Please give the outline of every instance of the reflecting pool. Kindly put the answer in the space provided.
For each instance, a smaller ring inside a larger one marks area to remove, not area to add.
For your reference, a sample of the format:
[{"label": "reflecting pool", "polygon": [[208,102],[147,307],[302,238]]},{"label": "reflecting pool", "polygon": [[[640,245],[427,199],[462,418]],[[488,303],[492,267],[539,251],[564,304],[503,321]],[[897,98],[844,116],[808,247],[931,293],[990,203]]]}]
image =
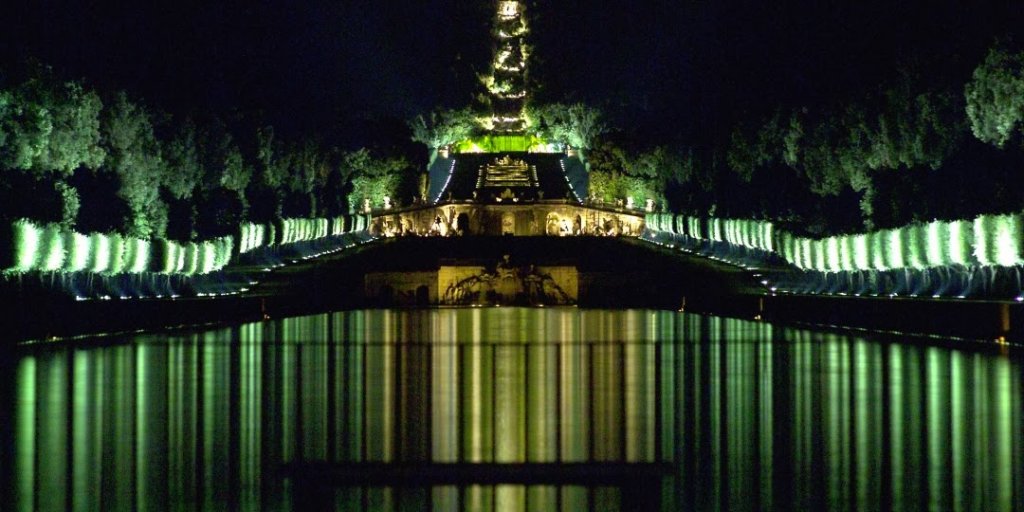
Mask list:
[{"label": "reflecting pool", "polygon": [[[9,500],[15,510],[288,510],[303,502],[310,488],[284,469],[314,463],[662,463],[671,469],[651,485],[663,510],[1024,510],[1024,384],[1021,361],[992,353],[889,343],[748,321],[661,311],[490,308],[350,311],[183,333],[140,335],[134,338],[21,349],[9,377],[13,398],[4,408]],[[353,487],[341,482],[320,490],[337,510],[621,510],[627,490],[613,485],[482,485],[466,482],[430,487]]]}]

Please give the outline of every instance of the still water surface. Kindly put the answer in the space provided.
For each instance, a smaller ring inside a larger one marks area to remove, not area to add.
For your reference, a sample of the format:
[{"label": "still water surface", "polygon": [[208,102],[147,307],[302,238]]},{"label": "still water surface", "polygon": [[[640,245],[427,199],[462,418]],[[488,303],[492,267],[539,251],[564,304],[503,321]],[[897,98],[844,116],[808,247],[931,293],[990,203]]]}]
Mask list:
[{"label": "still water surface", "polygon": [[[354,311],[264,322],[194,333],[143,335],[116,343],[24,350],[15,366],[13,416],[13,510],[285,510],[293,507],[295,483],[281,474],[283,464],[300,461],[567,462],[669,462],[673,471],[657,485],[663,510],[1024,510],[1024,393],[1021,361],[994,354],[868,341],[861,338],[775,326],[771,324],[669,312],[502,308],[450,310]],[[425,489],[337,488],[330,497],[339,510],[617,510],[622,508],[620,488],[463,485]]]}]

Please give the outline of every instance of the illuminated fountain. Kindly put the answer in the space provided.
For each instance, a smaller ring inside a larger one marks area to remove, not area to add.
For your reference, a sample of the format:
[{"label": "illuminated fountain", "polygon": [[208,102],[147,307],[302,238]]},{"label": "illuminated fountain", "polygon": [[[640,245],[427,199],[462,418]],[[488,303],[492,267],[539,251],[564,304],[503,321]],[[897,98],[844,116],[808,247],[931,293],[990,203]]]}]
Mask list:
[{"label": "illuminated fountain", "polygon": [[511,264],[509,255],[505,255],[492,272],[485,270],[450,284],[444,292],[441,302],[446,305],[564,305],[575,304],[575,298],[561,287],[553,277],[532,265],[525,267],[516,267]]},{"label": "illuminated fountain", "polygon": [[[770,222],[762,221],[687,217],[653,213],[647,217],[647,240],[748,268],[763,269],[764,283],[773,291],[795,293],[877,296],[1021,299],[1023,294],[1021,275],[1024,262],[1024,214],[982,215],[973,220],[941,221],[910,225],[895,229],[817,239],[799,237],[775,228]],[[789,266],[787,270],[773,270],[781,265]]]},{"label": "illuminated fountain", "polygon": [[228,264],[256,266],[266,271],[292,261],[309,259],[340,251],[371,240],[367,232],[369,222],[366,216],[343,216],[331,219],[284,219],[267,225],[247,223],[240,226],[237,235],[192,242],[180,242],[162,239],[146,240],[128,237],[115,233],[76,233],[54,224],[40,225],[24,219],[11,223],[0,245],[11,247],[0,262],[0,282],[20,293],[25,292],[35,295],[64,295],[78,300],[149,299],[235,295],[245,292],[255,282],[254,277],[241,272],[226,272]]}]

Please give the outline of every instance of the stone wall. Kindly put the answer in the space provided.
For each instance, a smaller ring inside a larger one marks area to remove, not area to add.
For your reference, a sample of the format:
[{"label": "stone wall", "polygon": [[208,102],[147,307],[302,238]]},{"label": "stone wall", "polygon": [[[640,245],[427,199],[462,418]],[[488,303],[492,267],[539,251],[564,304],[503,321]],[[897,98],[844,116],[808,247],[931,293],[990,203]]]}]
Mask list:
[{"label": "stone wall", "polygon": [[438,287],[438,271],[413,271],[411,272],[391,272],[369,273],[365,276],[364,282],[365,284],[364,291],[366,299],[372,303],[377,303],[387,305],[401,305],[406,306],[439,304]]},{"label": "stone wall", "polygon": [[405,306],[440,305],[483,305],[506,304],[531,305],[555,305],[576,304],[579,294],[579,280],[577,268],[573,266],[513,267],[490,270],[482,266],[443,265],[436,271],[400,272],[384,272],[368,273],[365,277],[365,295],[369,302],[384,305]]},{"label": "stone wall", "polygon": [[463,202],[403,210],[387,214],[378,214],[373,217],[370,230],[375,236],[427,235],[450,236],[457,234],[477,235],[554,236],[581,235],[640,236],[644,228],[644,219],[643,215],[587,207],[572,203],[553,201],[521,204]]}]

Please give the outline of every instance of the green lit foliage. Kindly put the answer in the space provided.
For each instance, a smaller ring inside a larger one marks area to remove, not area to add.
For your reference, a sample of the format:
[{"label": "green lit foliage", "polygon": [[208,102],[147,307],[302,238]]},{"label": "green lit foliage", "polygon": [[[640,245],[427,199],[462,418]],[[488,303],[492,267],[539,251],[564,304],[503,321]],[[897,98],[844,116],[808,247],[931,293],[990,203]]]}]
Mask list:
[{"label": "green lit foliage", "polygon": [[192,197],[199,184],[203,174],[203,169],[200,163],[196,138],[196,127],[193,121],[189,119],[182,123],[175,134],[164,146],[163,152],[166,162],[166,171],[163,175],[163,184],[174,199],[186,200]]},{"label": "green lit foliage", "polygon": [[66,272],[78,272],[86,270],[89,264],[90,252],[91,247],[89,237],[79,233],[67,231],[64,234],[65,246],[68,252],[65,268]]},{"label": "green lit foliage", "polygon": [[[52,185],[60,210],[46,216],[59,219],[64,226],[70,227],[75,224],[80,203],[77,191],[65,181],[78,168],[95,169],[103,163],[106,153],[100,145],[99,116],[102,105],[97,94],[74,82],[59,83],[52,78],[48,69],[41,68],[36,71],[36,76],[8,90],[0,90],[0,170],[22,170],[43,186]],[[35,204],[44,204],[50,209],[54,207],[44,195],[37,198]],[[11,182],[17,181],[17,177],[6,175]],[[9,215],[16,212],[1,212]]]},{"label": "green lit foliage", "polygon": [[289,177],[288,188],[293,197],[292,204],[301,206],[295,206],[289,213],[306,216],[315,216],[317,212],[316,196],[314,194],[321,177],[326,175],[321,171],[326,168],[326,161],[321,154],[319,146],[312,141],[307,141],[303,144],[291,147],[291,155],[288,159],[289,169]]},{"label": "green lit foliage", "polygon": [[240,227],[239,248],[240,255],[246,253],[263,246],[266,242],[266,237],[267,231],[265,226],[261,224],[245,223]]},{"label": "green lit foliage", "polygon": [[409,121],[408,125],[412,132],[412,140],[424,144],[432,150],[468,139],[476,129],[476,120],[470,108],[455,110],[445,110],[435,111],[426,116],[419,115]]},{"label": "green lit foliage", "polygon": [[458,153],[464,153],[481,152],[488,153],[511,152],[523,152],[534,151],[546,145],[544,140],[534,135],[489,134],[464,140],[456,144],[455,148]]},{"label": "green lit foliage", "polygon": [[40,249],[40,255],[41,259],[37,265],[39,270],[48,271],[56,271],[63,268],[67,252],[64,247],[64,239],[63,234],[59,225],[49,225],[41,228]]},{"label": "green lit foliage", "polygon": [[373,208],[383,207],[384,197],[395,198],[402,179],[402,173],[408,168],[408,164],[403,158],[377,158],[371,155],[369,151],[364,148],[344,155],[342,165],[351,172],[352,191],[349,195],[349,207],[351,212],[361,211],[365,200],[369,200]]},{"label": "green lit foliage", "polygon": [[103,138],[109,154],[106,166],[117,175],[120,183],[117,193],[127,204],[130,214],[124,227],[125,233],[131,236],[146,238],[152,236],[161,237],[166,226],[166,208],[159,197],[159,185],[164,182],[165,165],[160,146],[156,141],[150,116],[146,109],[130,101],[125,93],[121,91],[115,98],[103,118]]},{"label": "green lit foliage", "polygon": [[588,189],[591,199],[607,203],[622,201],[632,198],[636,207],[641,208],[646,206],[646,201],[651,200],[660,204],[663,200],[664,184],[671,179],[677,179],[679,175],[687,171],[681,158],[663,146],[643,153],[631,158],[623,148],[612,142],[602,140],[591,153],[588,164],[590,168]]},{"label": "green lit foliage", "polygon": [[968,265],[970,261],[972,249],[974,245],[974,236],[973,227],[970,221],[959,220],[948,223],[947,231],[948,235],[949,261],[951,264],[964,265]]},{"label": "green lit foliage", "polygon": [[69,174],[79,167],[94,169],[99,167],[104,161],[106,154],[100,146],[100,113],[102,106],[99,96],[94,92],[85,90],[77,83],[69,82],[49,92],[51,96],[49,103],[51,129],[45,150],[41,151],[33,163],[33,168]]},{"label": "green lit foliage", "polygon": [[19,220],[13,223],[12,242],[12,247],[14,251],[13,266],[9,269],[18,272],[24,272],[32,270],[36,267],[42,244],[42,232],[37,226],[26,220]]},{"label": "green lit foliage", "polygon": [[117,274],[124,273],[127,269],[125,254],[127,245],[124,237],[116,233],[106,235],[109,243],[109,253],[110,255],[108,267],[106,271],[110,274]]},{"label": "green lit foliage", "polygon": [[289,244],[320,239],[329,236],[330,231],[329,227],[330,223],[329,219],[323,218],[317,218],[313,219],[282,219],[281,224],[281,244]]},{"label": "green lit foliage", "polygon": [[[193,274],[214,272],[223,268],[230,262],[234,245],[232,236],[197,243],[181,244],[167,240],[158,240],[154,243],[117,234],[105,234],[101,233],[81,234],[62,228],[59,224],[37,225],[26,219],[20,219],[12,223],[10,246],[13,250],[12,265],[3,271],[17,273],[34,271],[53,272],[85,272],[109,274],[136,273],[151,271],[168,274]],[[155,268],[149,268],[151,259],[157,262]]]},{"label": "green lit foliage", "polygon": [[913,224],[894,229],[816,239],[800,237],[774,228],[771,222],[736,219],[704,218],[676,215],[674,220],[661,214],[649,214],[646,219],[646,226],[653,231],[670,232],[675,229],[678,234],[776,253],[800,269],[824,272],[906,269],[922,269],[955,265],[962,266],[1016,266],[1024,264],[1024,213],[1004,215],[982,215],[971,221],[935,221],[925,224]]},{"label": "green lit foliage", "polygon": [[1016,133],[1020,133],[1020,128],[1024,122],[1024,52],[1012,52],[1000,47],[992,47],[983,62],[974,70],[972,80],[965,85],[966,110],[974,136],[981,141],[1001,147]]},{"label": "green lit foliage", "polygon": [[795,110],[787,114],[779,111],[756,125],[736,125],[724,152],[725,161],[742,183],[751,183],[758,172],[777,172],[780,166],[795,170],[809,191],[819,196],[834,196],[849,190],[860,194],[860,208],[865,225],[870,229],[875,209],[875,171],[927,167],[937,169],[958,146],[966,130],[962,103],[951,91],[921,87],[906,76],[884,88],[853,101],[830,107]]},{"label": "green lit foliage", "polygon": [[106,235],[99,233],[93,233],[89,235],[90,249],[90,266],[88,270],[95,273],[104,272],[110,268],[111,255],[110,250],[110,240]]},{"label": "green lit foliage", "polygon": [[569,105],[557,103],[538,107],[534,110],[538,135],[543,139],[559,142],[580,149],[591,149],[598,137],[607,131],[607,126],[602,120],[602,114],[599,109],[580,103]]},{"label": "green lit foliage", "polygon": [[7,169],[33,170],[33,162],[37,162],[48,149],[50,135],[53,130],[53,121],[49,106],[42,102],[38,94],[33,94],[31,84],[25,84],[15,90],[0,92],[0,144],[0,166]]},{"label": "green lit foliage", "polygon": [[283,201],[288,177],[289,165],[288,156],[283,145],[276,137],[273,127],[266,126],[259,129],[256,134],[255,177],[258,193],[254,200],[253,206],[255,211],[251,212],[252,220],[267,221],[282,215],[283,211]]},{"label": "green lit foliage", "polygon": [[53,184],[61,199],[61,225],[67,228],[71,227],[75,224],[80,208],[80,198],[77,190],[62,180],[55,180]]},{"label": "green lit foliage", "polygon": [[[783,139],[785,134],[780,126],[779,113],[765,123],[754,133],[748,133],[750,130],[740,126],[734,128],[726,155],[726,160],[729,165],[740,177],[745,182],[750,182],[756,169],[767,165],[780,156],[780,149],[787,154],[790,150]],[[781,140],[783,146],[779,146]]]},{"label": "green lit foliage", "polygon": [[[278,245],[284,245],[317,240],[332,236],[338,236],[350,233],[365,231],[367,227],[366,216],[339,216],[331,218],[290,218],[280,219],[274,223],[264,224],[245,223],[238,227],[239,254],[248,253],[260,248]],[[224,254],[218,248],[218,255]]]},{"label": "green lit foliage", "polygon": [[219,235],[232,231],[235,225],[245,218],[248,208],[246,190],[252,177],[253,170],[251,165],[247,165],[233,136],[221,120],[216,119],[198,136],[199,148],[199,158],[203,168],[202,185],[207,212],[201,227],[204,236]]},{"label": "green lit foliage", "polygon": [[239,200],[243,206],[243,211],[242,215],[244,218],[247,205],[245,191],[252,176],[252,169],[247,166],[243,160],[241,152],[237,146],[232,144],[225,151],[223,165],[223,172],[221,178],[221,185],[226,189],[238,194]]},{"label": "green lit foliage", "polygon": [[708,238],[717,241],[723,241],[731,244],[772,252],[774,248],[773,236],[774,228],[771,222],[751,220],[710,218],[706,220],[708,227]]}]

